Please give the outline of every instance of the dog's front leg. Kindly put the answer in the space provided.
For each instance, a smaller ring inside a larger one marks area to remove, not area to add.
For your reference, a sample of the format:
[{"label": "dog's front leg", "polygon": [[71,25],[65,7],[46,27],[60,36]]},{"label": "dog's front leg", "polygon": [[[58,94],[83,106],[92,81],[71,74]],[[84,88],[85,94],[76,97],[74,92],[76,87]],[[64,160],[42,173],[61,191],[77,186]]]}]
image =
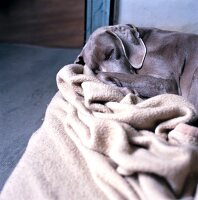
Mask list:
[{"label": "dog's front leg", "polygon": [[172,79],[167,79],[157,78],[152,76],[133,74],[115,73],[109,72],[100,72],[97,76],[100,80],[107,84],[117,85],[119,87],[123,87],[127,88],[132,91],[136,91],[139,95],[139,96],[147,98],[155,96],[160,94],[169,93],[174,94],[178,94],[178,87],[176,81]]}]

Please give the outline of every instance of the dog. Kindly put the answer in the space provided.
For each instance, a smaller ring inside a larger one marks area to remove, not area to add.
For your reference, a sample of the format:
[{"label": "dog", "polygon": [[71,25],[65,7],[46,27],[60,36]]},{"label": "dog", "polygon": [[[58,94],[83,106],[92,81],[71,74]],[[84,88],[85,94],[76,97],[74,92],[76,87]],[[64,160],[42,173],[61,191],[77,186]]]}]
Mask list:
[{"label": "dog", "polygon": [[75,63],[86,65],[94,72],[99,79],[108,84],[117,85],[115,86],[126,88],[130,91],[136,92],[140,97],[147,98],[166,93],[177,94],[182,96],[193,104],[198,111],[198,39],[198,35],[162,30],[155,28],[136,27],[133,25],[128,24],[126,25],[121,25],[107,26],[99,28],[94,32],[92,34],[76,59]]}]

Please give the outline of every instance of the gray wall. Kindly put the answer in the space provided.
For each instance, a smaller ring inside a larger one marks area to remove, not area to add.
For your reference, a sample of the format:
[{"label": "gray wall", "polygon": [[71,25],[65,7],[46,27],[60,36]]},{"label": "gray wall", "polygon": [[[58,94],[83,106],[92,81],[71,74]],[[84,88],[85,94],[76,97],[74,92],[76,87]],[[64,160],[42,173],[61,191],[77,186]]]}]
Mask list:
[{"label": "gray wall", "polygon": [[157,27],[162,29],[175,30],[185,32],[198,33],[198,0],[141,0],[118,0],[118,8],[117,19],[116,23],[126,24],[127,23],[131,23],[137,26],[144,26]]}]

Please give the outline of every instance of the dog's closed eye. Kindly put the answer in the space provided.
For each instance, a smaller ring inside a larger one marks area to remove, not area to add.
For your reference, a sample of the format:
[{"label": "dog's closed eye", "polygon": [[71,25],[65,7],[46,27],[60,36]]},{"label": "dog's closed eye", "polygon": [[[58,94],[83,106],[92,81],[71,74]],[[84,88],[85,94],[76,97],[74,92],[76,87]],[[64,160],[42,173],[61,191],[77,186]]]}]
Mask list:
[{"label": "dog's closed eye", "polygon": [[107,60],[111,59],[114,52],[114,49],[112,49],[108,51],[105,53],[105,60]]}]

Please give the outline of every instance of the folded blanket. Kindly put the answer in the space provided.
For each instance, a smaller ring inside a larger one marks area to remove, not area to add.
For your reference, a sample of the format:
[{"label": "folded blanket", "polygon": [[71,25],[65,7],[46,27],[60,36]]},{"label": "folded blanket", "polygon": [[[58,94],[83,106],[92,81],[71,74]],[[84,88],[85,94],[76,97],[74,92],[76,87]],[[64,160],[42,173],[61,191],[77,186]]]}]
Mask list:
[{"label": "folded blanket", "polygon": [[43,124],[39,130],[33,135],[23,156],[7,182],[1,194],[1,199],[175,199],[198,198],[196,190],[198,182],[198,129],[186,124],[198,117],[195,108],[180,96],[169,94],[160,95],[144,101],[134,94],[124,95],[121,88],[104,84],[97,79],[88,67],[75,64],[71,64],[61,69],[57,75],[57,83],[59,90],[48,107]]}]

